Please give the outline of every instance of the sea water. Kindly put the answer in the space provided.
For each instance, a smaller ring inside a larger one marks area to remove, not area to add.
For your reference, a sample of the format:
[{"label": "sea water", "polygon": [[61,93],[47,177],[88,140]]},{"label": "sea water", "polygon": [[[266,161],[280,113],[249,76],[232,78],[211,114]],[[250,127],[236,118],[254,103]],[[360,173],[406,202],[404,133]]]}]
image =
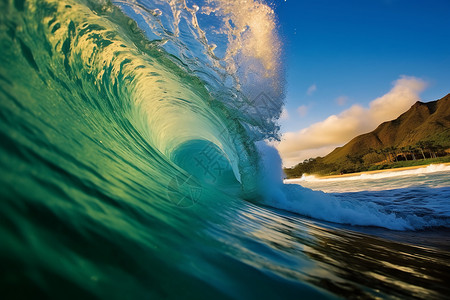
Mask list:
[{"label": "sea water", "polygon": [[[450,180],[450,167],[443,165],[431,165],[412,170],[395,171],[371,174],[364,174],[347,177],[326,178],[322,179],[311,176],[304,176],[299,179],[285,180],[285,183],[297,184],[314,190],[326,192],[328,196],[333,196],[339,204],[332,209],[351,209],[353,214],[346,222],[355,225],[375,225],[395,230],[417,230],[434,227],[447,227],[450,214],[450,190],[449,186]],[[371,210],[374,214],[374,222],[380,222],[377,224],[364,224],[370,216]],[[330,220],[332,211],[321,219]],[[320,218],[319,212],[312,216]],[[312,201],[311,205],[316,205],[318,201]],[[347,207],[341,203],[348,203]],[[379,216],[378,212],[383,212]]]},{"label": "sea water", "polygon": [[426,175],[429,180],[412,176],[363,181],[283,183],[280,159],[277,152],[264,141],[279,138],[277,119],[281,113],[283,94],[281,44],[276,32],[276,20],[270,7],[258,1],[168,1],[13,0],[0,2],[0,293],[2,299],[71,299],[90,298],[113,299],[265,299],[376,298],[445,298],[449,293],[449,254],[448,171]]},{"label": "sea water", "polygon": [[[362,231],[385,236],[394,236],[394,240],[404,239],[413,244],[419,244],[432,245],[448,249],[450,244],[450,235],[448,229],[448,219],[450,215],[450,167],[445,165],[429,165],[410,170],[395,170],[372,174],[363,174],[346,177],[324,178],[324,179],[313,176],[303,176],[302,178],[285,180],[286,184],[296,184],[315,190],[325,192],[336,197],[341,201],[349,201],[355,203],[363,203],[367,205],[376,205],[378,210],[394,213],[396,217],[400,217],[399,221],[408,220],[410,230],[398,232],[381,230],[382,229],[358,227]],[[389,225],[387,217],[379,227],[395,229],[396,224]],[[357,219],[348,223],[358,223]]]}]

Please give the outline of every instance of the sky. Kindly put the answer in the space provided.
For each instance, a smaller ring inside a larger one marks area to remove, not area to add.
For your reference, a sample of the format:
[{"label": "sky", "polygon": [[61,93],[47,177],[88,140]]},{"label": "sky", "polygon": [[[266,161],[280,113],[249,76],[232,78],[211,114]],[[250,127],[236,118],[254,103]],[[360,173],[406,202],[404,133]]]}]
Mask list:
[{"label": "sky", "polygon": [[360,134],[372,131],[382,122],[394,119],[419,100],[425,102],[436,100],[450,93],[450,0],[431,0],[427,1],[405,0],[274,0],[272,5],[278,18],[279,32],[283,43],[284,53],[283,60],[287,78],[285,109],[281,121],[282,140],[277,147],[283,159],[284,166],[289,167],[311,157],[323,156]]}]

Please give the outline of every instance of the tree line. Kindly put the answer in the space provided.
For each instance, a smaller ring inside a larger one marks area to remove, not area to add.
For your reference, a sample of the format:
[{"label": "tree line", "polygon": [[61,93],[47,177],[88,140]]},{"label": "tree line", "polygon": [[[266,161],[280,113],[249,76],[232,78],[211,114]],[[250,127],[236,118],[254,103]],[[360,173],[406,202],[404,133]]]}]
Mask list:
[{"label": "tree line", "polygon": [[333,163],[325,162],[323,157],[309,158],[298,164],[292,168],[286,168],[285,173],[288,178],[300,177],[304,174],[332,175],[374,170],[395,167],[395,165],[404,166],[417,164],[421,160],[435,159],[446,156],[450,153],[446,152],[447,147],[430,141],[421,141],[415,144],[402,147],[391,146],[378,149],[369,148],[367,151],[356,154],[347,154],[344,159]]}]

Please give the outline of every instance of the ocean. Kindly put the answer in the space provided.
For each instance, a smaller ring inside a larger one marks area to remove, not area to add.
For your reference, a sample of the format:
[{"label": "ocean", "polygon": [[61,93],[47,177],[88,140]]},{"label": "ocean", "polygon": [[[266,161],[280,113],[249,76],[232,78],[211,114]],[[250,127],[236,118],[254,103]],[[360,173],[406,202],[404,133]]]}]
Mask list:
[{"label": "ocean", "polygon": [[215,1],[151,0],[108,1],[80,0],[4,0],[0,5],[0,298],[5,299],[328,299],[342,298],[443,299],[450,294],[450,173],[448,167],[436,166],[410,173],[393,172],[375,176],[327,180],[309,177],[282,182],[281,158],[270,144],[279,137],[278,119],[282,110],[284,87],[281,42],[275,31],[276,21],[271,7],[257,1]]}]

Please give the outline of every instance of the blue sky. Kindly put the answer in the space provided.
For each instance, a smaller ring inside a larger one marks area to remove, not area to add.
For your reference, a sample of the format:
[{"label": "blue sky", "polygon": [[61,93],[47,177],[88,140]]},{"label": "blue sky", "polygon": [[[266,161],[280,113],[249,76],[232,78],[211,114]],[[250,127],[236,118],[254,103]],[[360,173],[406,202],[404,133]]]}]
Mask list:
[{"label": "blue sky", "polygon": [[[287,97],[286,106],[289,111],[293,111],[303,104],[308,107],[307,113],[297,122],[285,122],[285,131],[298,129],[333,114],[354,103],[367,103],[389,91],[392,82],[402,75],[414,76],[423,79],[429,83],[429,87],[420,95],[426,101],[438,99],[450,92],[450,1],[363,0],[325,0],[303,1],[288,0],[279,2],[275,7],[278,18],[285,51],[285,66],[287,70]],[[340,97],[348,97],[345,105],[339,105],[335,100]],[[316,90],[308,95],[306,90],[315,84]]]},{"label": "blue sky", "polygon": [[281,122],[283,132],[295,132],[324,120],[333,115],[337,115],[355,105],[368,108],[370,102],[389,93],[401,76],[409,76],[424,83],[424,87],[415,91],[422,101],[436,100],[450,93],[450,0],[413,1],[407,0],[314,0],[311,1],[276,0],[272,5],[278,17],[280,34],[284,44],[284,60],[287,76],[286,107],[289,117]]}]

